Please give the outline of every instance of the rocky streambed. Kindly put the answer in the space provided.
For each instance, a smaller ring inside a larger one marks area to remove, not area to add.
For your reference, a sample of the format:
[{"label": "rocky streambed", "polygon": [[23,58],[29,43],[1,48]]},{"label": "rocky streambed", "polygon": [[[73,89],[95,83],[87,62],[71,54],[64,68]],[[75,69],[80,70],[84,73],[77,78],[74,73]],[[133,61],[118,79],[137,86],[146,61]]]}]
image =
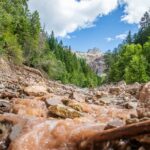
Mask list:
[{"label": "rocky streambed", "polygon": [[124,82],[120,82],[115,85],[104,85],[98,88],[92,89],[83,89],[70,85],[62,85],[61,83],[47,80],[40,71],[24,66],[16,66],[1,59],[0,62],[0,149],[3,150],[74,150],[82,149],[91,150],[148,150],[150,149],[150,83],[142,84],[136,83],[132,85],[128,85]]}]

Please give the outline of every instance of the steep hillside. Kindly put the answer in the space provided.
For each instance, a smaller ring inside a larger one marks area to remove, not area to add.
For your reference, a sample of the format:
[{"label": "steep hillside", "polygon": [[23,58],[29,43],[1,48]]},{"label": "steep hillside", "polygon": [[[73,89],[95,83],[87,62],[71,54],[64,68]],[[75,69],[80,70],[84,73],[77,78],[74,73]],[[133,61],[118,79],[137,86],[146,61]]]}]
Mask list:
[{"label": "steep hillside", "polygon": [[52,31],[51,35],[46,32],[42,27],[40,23],[40,17],[38,11],[32,12],[28,9],[28,0],[22,0],[24,1],[17,0],[13,1],[7,0],[3,0],[0,4],[0,57],[4,57],[8,59],[17,64],[25,64],[41,70],[45,72],[49,78],[49,79],[62,81],[60,82],[65,83],[69,83],[74,84],[81,87],[95,87],[101,84],[101,80],[90,68],[85,62],[84,60],[78,59],[71,50],[71,47],[63,45],[62,41],[60,41],[54,36],[54,32]]},{"label": "steep hillside", "polygon": [[[116,85],[107,85],[94,89],[83,89],[70,85],[64,85],[54,81],[50,81],[43,77],[42,73],[35,69],[24,66],[17,66],[2,59],[0,59],[0,132],[0,149],[3,150],[9,149],[10,150],[36,150],[40,149],[45,150],[64,150],[93,149],[113,149],[126,150],[127,148],[134,149],[143,148],[147,150],[150,147],[149,138],[145,133],[150,133],[150,123],[149,119],[150,103],[150,83],[143,85],[136,83],[132,85],[126,85],[125,82],[121,82]],[[103,133],[106,136],[98,136]],[[115,136],[111,135],[115,132]],[[129,138],[124,139],[125,136]],[[142,135],[139,137],[136,135]]]}]

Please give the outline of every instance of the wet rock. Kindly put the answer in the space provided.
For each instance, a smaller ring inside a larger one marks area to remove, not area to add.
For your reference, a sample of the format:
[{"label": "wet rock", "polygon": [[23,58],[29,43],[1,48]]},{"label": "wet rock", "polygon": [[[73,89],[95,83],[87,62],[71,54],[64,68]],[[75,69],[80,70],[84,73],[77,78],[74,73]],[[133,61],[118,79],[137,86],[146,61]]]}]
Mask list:
[{"label": "wet rock", "polygon": [[10,101],[4,99],[0,99],[0,113],[9,112],[11,111],[11,106]]},{"label": "wet rock", "polygon": [[136,109],[137,105],[137,103],[133,102],[128,102],[125,104],[125,108],[130,109]]},{"label": "wet rock", "polygon": [[138,119],[139,117],[140,119],[144,117],[149,117],[150,119],[150,112],[146,109],[142,108],[138,108],[137,111],[138,115]]},{"label": "wet rock", "polygon": [[136,140],[141,143],[141,147],[143,144],[143,148],[144,146],[145,150],[149,150],[150,146],[150,135],[142,135],[134,138],[136,139]]},{"label": "wet rock", "polygon": [[10,99],[19,97],[19,93],[18,92],[14,92],[10,90],[5,90],[0,93],[0,98],[5,99]]},{"label": "wet rock", "polygon": [[29,86],[25,88],[24,87],[24,91],[27,95],[32,96],[42,96],[48,94],[47,89],[45,86],[35,85],[33,86]]},{"label": "wet rock", "polygon": [[126,124],[131,124],[140,122],[139,121],[139,119],[137,118],[131,118],[126,120]]},{"label": "wet rock", "polygon": [[7,150],[8,147],[10,143],[9,137],[9,133],[10,135],[12,125],[11,122],[6,121],[4,120],[5,121],[0,121],[0,150]]},{"label": "wet rock", "polygon": [[46,117],[47,115],[47,109],[45,103],[42,101],[40,101],[32,99],[13,99],[13,107],[12,105],[13,109],[12,107],[14,113],[16,114],[25,115],[40,117]]},{"label": "wet rock", "polygon": [[72,100],[63,100],[64,105],[68,106],[74,109],[75,110],[80,111],[78,112],[83,112],[82,105],[82,103]]},{"label": "wet rock", "polygon": [[13,126],[11,130],[11,132],[9,136],[9,139],[12,141],[16,139],[21,133],[22,129],[22,126],[19,124],[17,124]]},{"label": "wet rock", "polygon": [[5,85],[4,84],[0,84],[0,89],[4,89],[5,87]]},{"label": "wet rock", "polygon": [[108,123],[106,127],[105,128],[106,130],[109,129],[120,127],[125,125],[125,122],[119,119],[116,119]]},{"label": "wet rock", "polygon": [[[0,61],[0,96],[3,100],[0,100],[0,111],[4,114],[0,115],[0,120],[4,121],[0,127],[0,149],[19,150],[27,149],[32,150],[38,149],[47,150],[53,149],[54,150],[73,150],[77,149],[79,142],[82,148],[87,144],[86,140],[102,131],[107,124],[106,129],[117,128],[124,125],[125,120],[127,124],[135,123],[142,121],[149,120],[150,114],[149,86],[147,84],[143,85],[138,83],[132,85],[128,85],[124,82],[121,82],[115,85],[106,85],[93,89],[82,89],[72,85],[64,85],[56,81],[49,81],[42,76],[39,72],[31,68],[17,66],[5,63]],[[148,136],[143,135],[136,140],[130,139],[120,139],[113,141],[107,141],[103,143],[90,143],[91,149],[112,150],[120,150],[139,149],[142,147],[147,148],[144,144],[148,144],[149,139]],[[140,105],[136,108],[137,98],[139,98]],[[136,109],[140,109],[140,110],[137,117]],[[13,121],[13,126],[8,123]],[[140,97],[137,97],[138,93]],[[9,106],[11,102],[12,106]]]},{"label": "wet rock", "polygon": [[62,105],[58,105],[54,106],[50,106],[49,108],[49,112],[59,117],[66,118],[71,118],[74,119],[72,118],[82,117],[83,115],[79,112],[69,107]]},{"label": "wet rock", "polygon": [[139,120],[141,122],[150,120],[150,118],[146,117],[144,117]]},{"label": "wet rock", "polygon": [[149,117],[150,119],[150,112],[146,111],[144,114],[144,117]]},{"label": "wet rock", "polygon": [[138,115],[136,114],[130,114],[130,117],[133,118],[138,118]]},{"label": "wet rock", "polygon": [[137,109],[138,118],[142,118],[146,115],[143,113],[146,113],[142,110],[144,109],[138,108]]},{"label": "wet rock", "polygon": [[72,92],[69,97],[71,99],[73,99],[80,102],[85,102],[85,96],[83,94],[75,92]]},{"label": "wet rock", "polygon": [[53,119],[46,120],[42,118],[32,117],[33,118],[29,117],[26,116],[22,117],[19,115],[7,114],[2,117],[6,120],[12,120],[17,123],[14,124],[19,124],[22,126],[16,134],[16,130],[15,132],[15,136],[13,136],[12,140],[9,146],[9,150],[23,150],[21,149],[33,150],[37,149],[48,150],[52,149],[63,150],[69,149],[70,150],[75,150],[77,145],[77,143],[79,143],[85,139],[92,137],[104,129],[104,125],[90,121],[89,122],[85,122],[81,120],[80,121],[76,118],[77,119],[67,119],[63,120]]},{"label": "wet rock", "polygon": [[[140,92],[139,96],[139,100],[142,102],[148,103],[146,102],[150,101],[150,82],[148,82],[148,83],[144,85]],[[148,107],[148,106],[147,105],[147,107]]]}]

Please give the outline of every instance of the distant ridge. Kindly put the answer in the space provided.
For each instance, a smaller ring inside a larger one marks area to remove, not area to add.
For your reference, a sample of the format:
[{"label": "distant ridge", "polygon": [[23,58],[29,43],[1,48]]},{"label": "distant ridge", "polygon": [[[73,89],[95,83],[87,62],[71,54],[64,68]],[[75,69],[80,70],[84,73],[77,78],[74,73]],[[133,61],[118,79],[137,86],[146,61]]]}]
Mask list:
[{"label": "distant ridge", "polygon": [[90,49],[86,52],[76,52],[77,57],[85,59],[87,63],[95,73],[99,76],[101,76],[103,74],[105,66],[103,55],[104,57],[104,55],[100,49],[98,48],[92,48],[94,49]]},{"label": "distant ridge", "polygon": [[90,49],[86,52],[89,53],[96,54],[97,53],[101,53],[100,49],[98,48],[92,48],[94,49]]}]

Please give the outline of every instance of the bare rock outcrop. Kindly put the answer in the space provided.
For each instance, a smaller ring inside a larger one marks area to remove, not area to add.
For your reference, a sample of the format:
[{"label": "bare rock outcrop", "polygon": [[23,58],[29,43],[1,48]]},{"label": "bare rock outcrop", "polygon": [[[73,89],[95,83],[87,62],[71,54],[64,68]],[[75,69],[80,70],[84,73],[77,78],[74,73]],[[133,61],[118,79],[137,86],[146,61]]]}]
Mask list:
[{"label": "bare rock outcrop", "polygon": [[104,59],[103,55],[105,55],[97,48],[92,48],[94,49],[89,49],[88,52],[84,53],[85,52],[76,52],[76,55],[80,58],[81,58],[85,59],[87,63],[96,74],[100,76],[101,75],[103,74],[105,67]]}]

